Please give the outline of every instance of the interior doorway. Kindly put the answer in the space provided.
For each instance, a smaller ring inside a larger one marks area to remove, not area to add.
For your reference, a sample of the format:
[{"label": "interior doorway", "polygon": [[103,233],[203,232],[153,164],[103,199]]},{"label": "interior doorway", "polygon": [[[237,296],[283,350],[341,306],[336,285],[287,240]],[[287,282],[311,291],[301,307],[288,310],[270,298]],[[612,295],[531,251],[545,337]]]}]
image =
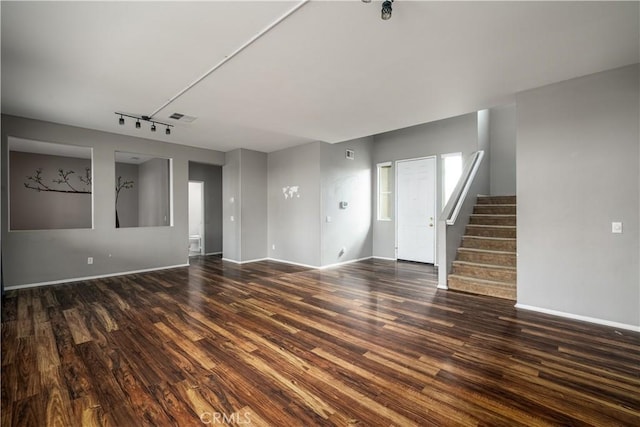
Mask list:
[{"label": "interior doorway", "polygon": [[205,255],[205,239],[204,220],[205,216],[204,209],[205,205],[204,198],[204,182],[200,181],[189,181],[189,246],[188,251],[190,256]]},{"label": "interior doorway", "polygon": [[435,264],[436,241],[436,157],[431,157],[416,159],[396,161],[397,204],[396,208],[397,220],[397,259],[411,261]]}]

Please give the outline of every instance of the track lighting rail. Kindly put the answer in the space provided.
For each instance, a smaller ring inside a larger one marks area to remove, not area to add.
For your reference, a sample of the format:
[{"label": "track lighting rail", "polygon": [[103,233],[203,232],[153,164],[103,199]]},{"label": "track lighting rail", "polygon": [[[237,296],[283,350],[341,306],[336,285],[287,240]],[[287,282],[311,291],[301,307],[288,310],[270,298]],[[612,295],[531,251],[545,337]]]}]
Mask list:
[{"label": "track lighting rail", "polygon": [[165,132],[168,136],[171,132],[170,128],[175,126],[168,123],[158,121],[153,119],[149,116],[143,115],[139,116],[118,112],[113,113],[120,116],[119,121],[119,125],[124,125],[125,121],[124,117],[131,118],[136,120],[135,125],[137,129],[141,128],[141,120],[146,122],[151,123],[150,130],[155,133],[156,130],[156,124],[166,127]]}]

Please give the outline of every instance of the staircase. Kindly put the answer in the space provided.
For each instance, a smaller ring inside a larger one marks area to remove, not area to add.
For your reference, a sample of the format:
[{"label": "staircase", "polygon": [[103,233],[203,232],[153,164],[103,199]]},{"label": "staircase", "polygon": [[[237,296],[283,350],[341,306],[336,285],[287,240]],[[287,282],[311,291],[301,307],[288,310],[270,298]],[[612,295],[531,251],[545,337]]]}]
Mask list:
[{"label": "staircase", "polygon": [[457,257],[452,266],[452,271],[448,278],[448,285],[449,289],[470,293],[497,297],[512,300],[516,300],[516,196],[478,196],[474,210],[471,216],[463,238],[462,244],[457,253]]}]

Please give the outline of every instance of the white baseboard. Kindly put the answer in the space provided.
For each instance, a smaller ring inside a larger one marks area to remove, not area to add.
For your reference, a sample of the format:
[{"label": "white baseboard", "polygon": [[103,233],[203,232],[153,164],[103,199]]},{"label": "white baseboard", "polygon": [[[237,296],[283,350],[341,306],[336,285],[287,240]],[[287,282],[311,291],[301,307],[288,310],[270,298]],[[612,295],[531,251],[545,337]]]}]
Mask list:
[{"label": "white baseboard", "polygon": [[321,270],[340,266],[361,261],[368,260],[374,257],[365,257],[363,258],[355,259],[342,262],[322,266],[318,266],[306,264],[284,260],[273,258],[268,258],[268,260],[272,261],[304,267],[308,268]]},{"label": "white baseboard", "polygon": [[263,261],[270,260],[269,258],[263,258],[248,260],[243,261],[239,261],[231,259],[225,258],[223,256],[222,260],[228,262],[241,265],[241,264],[245,264],[250,263]]},{"label": "white baseboard", "polygon": [[437,286],[437,290],[438,289],[448,290],[448,286],[445,282],[445,284],[440,284],[440,282]]},{"label": "white baseboard", "polygon": [[640,326],[632,325],[596,318],[564,312],[527,305],[517,303],[515,307],[519,309],[543,313],[565,318],[587,322],[617,328],[640,332]]},{"label": "white baseboard", "polygon": [[393,261],[397,261],[397,259],[395,258],[387,257],[373,256],[370,258],[375,259],[384,260]]},{"label": "white baseboard", "polygon": [[301,263],[273,258],[268,258],[269,261],[272,261],[287,264],[314,269],[318,269],[321,267]]},{"label": "white baseboard", "polygon": [[319,269],[324,269],[336,267],[361,261],[362,261],[374,258],[370,256],[368,257],[360,258],[337,263],[327,265],[319,267],[315,267]]},{"label": "white baseboard", "polygon": [[134,274],[171,269],[173,268],[188,267],[188,263],[182,264],[153,268],[130,271],[91,276],[72,278],[43,282],[34,283],[19,285],[8,286],[4,288],[6,291],[45,286],[84,281],[127,275]]}]

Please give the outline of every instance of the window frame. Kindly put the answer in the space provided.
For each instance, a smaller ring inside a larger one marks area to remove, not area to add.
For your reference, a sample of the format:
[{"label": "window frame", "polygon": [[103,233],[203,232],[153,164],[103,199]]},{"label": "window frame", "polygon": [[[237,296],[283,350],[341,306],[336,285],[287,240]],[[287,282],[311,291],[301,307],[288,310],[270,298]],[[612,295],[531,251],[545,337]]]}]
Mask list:
[{"label": "window frame", "polygon": [[[393,162],[384,162],[376,164],[376,199],[377,197],[376,206],[376,221],[393,221],[393,208],[394,206],[391,199],[393,194],[393,189],[391,183],[393,167]],[[383,190],[381,186],[381,173],[383,169],[387,170],[387,188]],[[388,215],[383,218],[382,211],[383,211],[382,206],[383,194],[386,195],[387,209]]]}]

